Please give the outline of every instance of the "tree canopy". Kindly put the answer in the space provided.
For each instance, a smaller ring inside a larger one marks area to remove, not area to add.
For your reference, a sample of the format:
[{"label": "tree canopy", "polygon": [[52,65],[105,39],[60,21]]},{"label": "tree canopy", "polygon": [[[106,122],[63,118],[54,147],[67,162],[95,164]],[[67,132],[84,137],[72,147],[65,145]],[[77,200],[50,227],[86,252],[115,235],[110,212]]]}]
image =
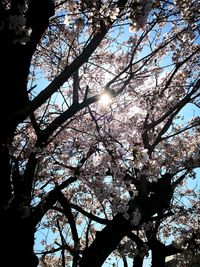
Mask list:
[{"label": "tree canopy", "polygon": [[0,210],[2,237],[1,260],[9,266],[55,266],[90,267],[111,266],[138,267],[144,266],[144,259],[151,253],[152,267],[165,267],[166,256],[173,256],[177,266],[186,267],[200,262],[200,230],[199,226],[200,198],[198,176],[198,169],[200,165],[200,112],[200,81],[199,76],[200,64],[200,4],[198,0],[146,0],[97,0],[93,1],[73,0],[1,0],[0,5],[0,39],[1,79],[2,83],[0,113],[0,164],[1,168],[0,191]]}]

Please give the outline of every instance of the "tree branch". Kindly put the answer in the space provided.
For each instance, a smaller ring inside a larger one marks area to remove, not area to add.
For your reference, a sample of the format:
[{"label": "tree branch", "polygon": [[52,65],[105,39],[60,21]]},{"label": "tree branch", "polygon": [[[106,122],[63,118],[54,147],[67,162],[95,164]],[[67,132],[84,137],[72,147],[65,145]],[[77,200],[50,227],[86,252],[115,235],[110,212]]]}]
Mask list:
[{"label": "tree branch", "polygon": [[75,104],[79,102],[78,100],[79,84],[79,79],[78,70],[76,70],[73,75],[73,104]]},{"label": "tree branch", "polygon": [[[90,42],[84,49],[80,55],[68,66],[66,66],[64,70],[42,91],[26,106],[18,112],[7,118],[8,121],[13,120],[15,117],[18,121],[22,121],[37,109],[49,99],[52,95],[54,93],[72,76],[74,72],[78,70],[89,58],[99,45],[105,36],[109,29],[111,25],[105,25],[102,21],[102,25],[100,30],[95,34],[93,38]],[[37,18],[37,14],[35,17]]]},{"label": "tree branch", "polygon": [[77,180],[77,177],[71,177],[69,178],[61,184],[57,186],[51,191],[48,193],[46,197],[39,202],[39,203],[34,209],[31,214],[33,226],[35,226],[36,227],[39,222],[40,222],[42,218],[49,209],[51,209],[58,199],[58,195],[60,191],[68,186]]},{"label": "tree branch", "polygon": [[57,224],[61,239],[61,244],[62,244],[61,248],[62,262],[62,267],[65,267],[65,248],[64,250],[65,243],[66,243],[64,238],[62,232],[59,222],[59,220],[57,220]]},{"label": "tree branch", "polygon": [[58,193],[58,200],[63,208],[63,212],[67,218],[71,229],[72,235],[74,241],[75,247],[79,244],[79,239],[77,231],[75,222],[74,217],[71,211],[71,209],[69,203],[67,199],[60,190]]},{"label": "tree branch", "polygon": [[76,210],[88,218],[92,220],[97,222],[98,223],[107,225],[105,224],[108,224],[110,221],[108,219],[104,219],[97,216],[93,214],[86,211],[77,205],[72,203],[70,203],[70,207]]}]

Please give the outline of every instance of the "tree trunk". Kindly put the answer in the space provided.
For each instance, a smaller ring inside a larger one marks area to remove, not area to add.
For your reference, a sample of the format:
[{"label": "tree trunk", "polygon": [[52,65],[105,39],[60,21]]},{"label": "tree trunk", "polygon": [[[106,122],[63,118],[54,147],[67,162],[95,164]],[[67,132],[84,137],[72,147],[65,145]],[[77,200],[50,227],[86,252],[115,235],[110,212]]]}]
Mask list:
[{"label": "tree trunk", "polygon": [[0,212],[1,246],[0,252],[1,256],[1,261],[4,265],[9,267],[14,266],[23,266],[30,267],[37,266],[37,261],[33,252],[35,227],[32,225],[29,213],[29,204],[21,202],[17,204],[17,201],[13,206],[13,200],[22,199],[26,196],[27,192],[21,188],[19,197],[13,188],[14,184],[11,173],[14,163],[11,150],[14,133],[18,124],[23,121],[15,115],[29,103],[27,88],[28,77],[32,56],[35,51],[41,37],[48,26],[49,19],[54,13],[54,3],[50,0],[30,0],[28,10],[26,15],[27,21],[27,27],[31,27],[32,33],[29,40],[25,45],[17,41],[17,35],[15,31],[9,27],[9,22],[10,16],[19,14],[18,9],[20,1],[11,1],[11,9],[7,10],[0,1],[0,22],[1,28],[0,35],[1,43],[0,41],[1,88],[0,123],[1,123],[0,136],[0,164],[1,168],[0,191]]},{"label": "tree trunk", "polygon": [[108,256],[115,250],[122,239],[125,236],[131,231],[131,227],[120,213],[113,218],[113,219],[104,229],[96,234],[96,237],[92,244],[84,251],[82,259],[80,261],[79,266],[82,267],[101,267],[105,261]]},{"label": "tree trunk", "polygon": [[154,239],[149,243],[151,243],[150,247],[152,251],[152,267],[165,267],[166,248],[166,246],[159,241],[155,239]]},{"label": "tree trunk", "polygon": [[143,265],[143,263],[144,257],[142,257],[138,255],[134,257],[133,263],[133,267],[142,267]]},{"label": "tree trunk", "polygon": [[182,250],[177,248],[172,245],[167,245],[167,246],[163,244],[158,240],[157,241],[156,237],[154,237],[149,240],[149,246],[152,252],[152,267],[165,267],[165,258],[168,256],[174,255],[178,253],[182,253],[183,252]]},{"label": "tree trunk", "polygon": [[36,267],[38,263],[37,258],[33,252],[34,242],[34,236],[35,230],[32,226],[31,222],[30,217],[24,218],[19,216],[19,214],[11,215],[3,213],[5,214],[1,214],[1,251],[1,260],[5,265],[10,267],[13,266],[17,266]]}]

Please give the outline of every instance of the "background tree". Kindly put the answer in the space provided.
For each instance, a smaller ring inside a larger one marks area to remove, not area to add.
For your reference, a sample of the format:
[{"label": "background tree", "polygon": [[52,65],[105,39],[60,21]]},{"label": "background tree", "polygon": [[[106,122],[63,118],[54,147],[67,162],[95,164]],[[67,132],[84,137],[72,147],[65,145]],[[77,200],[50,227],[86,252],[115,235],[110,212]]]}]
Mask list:
[{"label": "background tree", "polygon": [[[187,1],[135,1],[123,0],[97,1],[5,0],[0,2],[0,36],[1,80],[2,84],[0,114],[1,127],[0,134],[0,156],[1,170],[0,191],[1,241],[2,239],[1,260],[9,266],[38,266],[38,256],[41,266],[67,266],[94,267],[102,266],[111,254],[122,261],[125,267],[130,265],[129,257],[133,266],[141,266],[148,251],[152,251],[152,267],[164,266],[166,256],[177,254],[182,267],[199,260],[199,217],[199,195],[197,190],[188,188],[188,179],[197,179],[194,169],[200,166],[199,147],[199,118],[195,113],[189,121],[183,120],[180,114],[184,107],[193,106],[199,107],[199,13],[200,5],[197,0]],[[39,76],[49,82],[41,89]],[[169,237],[171,243],[165,242]]]}]

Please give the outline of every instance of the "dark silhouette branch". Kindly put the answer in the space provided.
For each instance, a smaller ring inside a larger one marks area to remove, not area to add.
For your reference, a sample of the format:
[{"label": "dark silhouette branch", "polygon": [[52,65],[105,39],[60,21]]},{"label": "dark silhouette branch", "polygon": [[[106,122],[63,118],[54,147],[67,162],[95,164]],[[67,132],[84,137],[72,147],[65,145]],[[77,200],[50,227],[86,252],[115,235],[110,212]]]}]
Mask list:
[{"label": "dark silhouette branch", "polygon": [[[80,55],[68,66],[66,66],[64,70],[46,87],[43,91],[39,93],[37,97],[30,102],[29,105],[26,106],[15,114],[12,114],[12,116],[7,118],[8,121],[12,120],[16,117],[18,121],[22,121],[48,100],[52,95],[54,93],[72,76],[74,72],[82,66],[89,58],[99,45],[105,36],[109,29],[111,25],[107,26],[102,22],[102,24],[101,28],[94,36],[90,42],[84,49]],[[35,17],[37,18],[37,14]]]},{"label": "dark silhouette branch", "polygon": [[59,220],[57,220],[57,225],[58,229],[61,239],[61,249],[62,263],[62,267],[65,267],[65,248],[64,250],[65,243],[66,243],[63,235],[62,232],[59,222]]},{"label": "dark silhouette branch", "polygon": [[69,186],[69,185],[77,180],[77,177],[71,177],[69,178],[61,184],[57,186],[51,191],[50,191],[44,199],[40,201],[38,205],[33,209],[31,216],[33,225],[36,227],[39,222],[40,222],[42,218],[46,213],[49,209],[53,208],[53,206],[58,200],[58,195],[61,190]]},{"label": "dark silhouette branch", "polygon": [[86,211],[77,205],[72,203],[70,203],[70,206],[74,209],[78,211],[85,216],[91,220],[95,221],[101,224],[105,224],[105,225],[109,223],[110,221],[108,219],[104,219],[97,216],[93,214]]},{"label": "dark silhouette branch", "polygon": [[[72,203],[69,203],[70,207],[75,210],[79,212],[83,215],[87,217],[89,220],[97,222],[97,223],[105,225],[109,223],[110,221],[111,220],[101,218],[91,213],[84,210],[84,209],[77,205]],[[54,205],[53,209],[58,211],[64,214],[64,212],[62,208],[56,207]]]},{"label": "dark silhouette branch", "polygon": [[66,197],[65,197],[61,191],[59,191],[58,194],[58,200],[61,205],[63,209],[63,212],[67,218],[71,229],[72,235],[75,244],[75,248],[79,243],[79,239],[77,230],[76,225],[73,214],[72,213],[71,208],[69,204],[69,202]]},{"label": "dark silhouette branch", "polygon": [[78,70],[76,70],[73,75],[73,104],[75,104],[79,102],[78,100],[79,96],[79,77]]},{"label": "dark silhouette branch", "polygon": [[[107,257],[115,250],[122,239],[126,235],[131,232],[132,228],[129,223],[125,220],[122,214],[117,214],[109,224],[105,226],[102,230],[96,233],[96,237],[95,239],[90,246],[83,251],[83,255],[79,262],[80,266],[81,267],[94,267],[102,266]],[[97,254],[98,252],[98,256],[97,258]]]}]

